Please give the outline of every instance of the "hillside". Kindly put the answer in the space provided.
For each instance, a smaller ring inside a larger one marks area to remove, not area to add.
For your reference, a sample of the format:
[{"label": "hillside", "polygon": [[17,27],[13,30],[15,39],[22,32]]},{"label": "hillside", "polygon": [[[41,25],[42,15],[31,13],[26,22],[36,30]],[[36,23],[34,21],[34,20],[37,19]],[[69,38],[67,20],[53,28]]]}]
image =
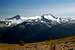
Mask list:
[{"label": "hillside", "polygon": [[0,50],[63,50],[61,49],[66,50],[75,50],[75,36],[70,36],[72,37],[66,37],[59,39],[47,41],[39,42],[32,43],[28,43],[14,44],[3,44],[5,43],[2,44],[1,42],[0,46]]}]

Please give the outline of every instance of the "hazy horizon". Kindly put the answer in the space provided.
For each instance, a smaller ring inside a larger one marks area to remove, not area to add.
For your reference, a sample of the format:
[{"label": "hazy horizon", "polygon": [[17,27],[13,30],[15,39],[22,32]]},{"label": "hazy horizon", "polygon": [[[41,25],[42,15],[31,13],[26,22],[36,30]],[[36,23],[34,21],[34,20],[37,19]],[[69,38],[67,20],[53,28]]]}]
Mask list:
[{"label": "hazy horizon", "polygon": [[0,0],[0,16],[14,16],[18,14],[21,16],[28,17],[28,16],[32,16],[41,15],[47,13],[45,14],[50,13],[51,13],[57,16],[75,16],[74,12],[75,14],[75,0]]}]

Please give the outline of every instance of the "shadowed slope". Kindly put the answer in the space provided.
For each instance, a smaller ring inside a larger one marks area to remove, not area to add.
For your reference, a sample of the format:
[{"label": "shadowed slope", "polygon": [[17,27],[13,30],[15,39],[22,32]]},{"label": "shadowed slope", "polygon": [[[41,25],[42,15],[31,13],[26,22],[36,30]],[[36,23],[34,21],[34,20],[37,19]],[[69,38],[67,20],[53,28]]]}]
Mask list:
[{"label": "shadowed slope", "polygon": [[10,28],[3,33],[3,37],[1,38],[2,42],[13,43],[20,42],[18,41],[22,40],[26,42],[33,42],[45,40],[52,39],[61,38],[65,36],[70,36],[75,35],[75,30],[74,32],[75,28],[74,24],[75,26],[74,22],[73,24],[60,24],[55,26],[51,28],[47,27],[48,26],[43,23],[30,23],[24,22],[20,24],[11,28]]}]

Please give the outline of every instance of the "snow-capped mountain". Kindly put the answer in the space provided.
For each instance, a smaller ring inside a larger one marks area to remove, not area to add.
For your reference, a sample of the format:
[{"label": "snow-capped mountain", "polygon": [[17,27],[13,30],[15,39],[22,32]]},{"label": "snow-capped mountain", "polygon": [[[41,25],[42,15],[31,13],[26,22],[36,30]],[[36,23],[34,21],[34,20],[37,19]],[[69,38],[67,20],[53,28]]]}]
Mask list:
[{"label": "snow-capped mountain", "polygon": [[75,19],[74,19],[70,17],[58,17],[54,16],[51,14],[43,14],[45,15],[31,17],[23,17],[25,18],[21,17],[21,19],[24,21],[30,23],[39,23],[37,22],[42,23],[43,23],[49,27],[51,28],[53,26],[59,24],[68,24],[75,23]]},{"label": "snow-capped mountain", "polygon": [[17,15],[11,18],[5,18],[4,20],[0,20],[1,21],[5,21],[5,24],[9,25],[7,26],[15,25],[19,24],[23,22],[27,22],[27,25],[29,22],[29,24],[33,23],[34,26],[34,23],[43,23],[49,27],[51,28],[53,26],[59,24],[63,24],[67,23],[65,24],[70,23],[75,23],[75,19],[74,18],[66,17],[58,17],[54,16],[50,13],[48,14],[44,14],[40,16],[28,17],[20,17],[20,15]]},{"label": "snow-capped mountain", "polygon": [[27,17],[19,17],[21,18],[17,20],[19,23],[19,20],[23,21],[21,22],[15,26],[6,28],[6,31],[5,28],[0,32],[2,36],[1,39],[2,40],[4,41],[2,42],[11,43],[16,42],[21,40],[29,42],[33,41],[34,42],[35,41],[46,40],[50,38],[50,39],[54,39],[59,38],[66,36],[71,36],[75,35],[75,19],[74,18],[70,18],[66,17],[67,18],[62,17],[58,17],[54,16],[51,14],[45,14],[41,16]]},{"label": "snow-capped mountain", "polygon": [[9,18],[4,18],[0,19],[1,25],[3,23],[9,27],[9,26],[14,25],[12,26],[19,24],[23,22],[20,17],[20,15],[16,15],[16,16]]}]

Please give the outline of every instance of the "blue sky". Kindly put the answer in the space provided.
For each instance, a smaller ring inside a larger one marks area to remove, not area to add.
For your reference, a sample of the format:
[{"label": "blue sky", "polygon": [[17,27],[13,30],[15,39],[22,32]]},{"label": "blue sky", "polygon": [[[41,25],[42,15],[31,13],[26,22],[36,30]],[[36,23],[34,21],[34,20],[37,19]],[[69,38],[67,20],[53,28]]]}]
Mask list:
[{"label": "blue sky", "polygon": [[29,17],[27,16],[32,16],[41,15],[47,13],[51,13],[57,16],[75,16],[75,0],[0,0],[0,16],[14,16],[18,14],[22,16]]}]

